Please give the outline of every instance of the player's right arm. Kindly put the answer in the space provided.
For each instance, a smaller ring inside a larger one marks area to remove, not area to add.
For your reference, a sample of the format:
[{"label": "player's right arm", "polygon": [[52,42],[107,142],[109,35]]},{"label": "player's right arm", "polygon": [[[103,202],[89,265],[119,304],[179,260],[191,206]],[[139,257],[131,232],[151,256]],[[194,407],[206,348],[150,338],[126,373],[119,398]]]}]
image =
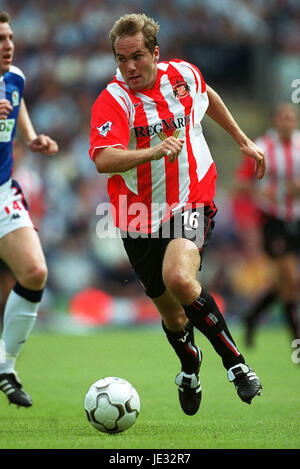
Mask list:
[{"label": "player's right arm", "polygon": [[175,161],[179,154],[183,146],[184,140],[179,140],[173,137],[170,137],[163,142],[153,147],[145,149],[129,150],[125,150],[120,146],[114,146],[97,149],[95,152],[94,161],[98,172],[103,173],[119,173],[127,171],[144,163],[154,160],[158,160],[167,155],[170,161]]},{"label": "player's right arm", "polygon": [[159,144],[152,147],[140,149],[132,149],[128,150],[129,138],[130,132],[128,114],[114,99],[110,97],[106,89],[98,98],[95,103],[92,110],[91,129],[91,140],[90,157],[94,162],[98,172],[110,174],[125,172],[142,164],[154,160],[158,160],[167,155],[171,162],[175,161],[181,151],[184,141],[173,137],[169,137]]},{"label": "player's right arm", "polygon": [[99,173],[121,173],[127,171],[144,163],[148,162],[152,160],[152,149],[130,150],[125,150],[120,146],[110,146],[102,148],[96,150],[94,155],[94,162]]}]

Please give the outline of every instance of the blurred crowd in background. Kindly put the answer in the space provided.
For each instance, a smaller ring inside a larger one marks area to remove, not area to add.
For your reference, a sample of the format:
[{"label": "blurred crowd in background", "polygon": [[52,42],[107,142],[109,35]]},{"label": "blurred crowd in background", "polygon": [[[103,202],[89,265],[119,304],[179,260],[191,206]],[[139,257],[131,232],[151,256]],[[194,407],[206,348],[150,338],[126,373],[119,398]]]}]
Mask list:
[{"label": "blurred crowd in background", "polygon": [[[263,133],[269,124],[269,114],[273,105],[280,100],[291,100],[291,82],[300,74],[300,2],[296,0],[139,0],[53,0],[0,0],[0,9],[9,12],[15,37],[15,65],[21,68],[27,78],[25,97],[34,125],[39,133],[47,133],[60,144],[59,154],[51,158],[29,153],[22,141],[17,138],[14,146],[15,170],[14,177],[20,182],[30,207],[32,217],[38,229],[47,259],[49,276],[44,306],[45,311],[60,308],[78,293],[91,288],[100,289],[115,297],[137,299],[144,294],[129,265],[119,239],[102,240],[96,236],[97,215],[96,210],[99,203],[107,201],[106,176],[98,174],[88,155],[91,109],[93,102],[115,73],[116,67],[108,35],[113,23],[123,14],[131,12],[144,12],[160,22],[160,42],[161,60],[184,58],[199,67],[207,83],[218,91],[246,133],[253,138]],[[216,203],[219,207],[214,234],[202,274],[209,286],[224,302],[226,313],[234,315],[239,313],[237,306],[247,302],[257,287],[258,276],[262,287],[268,275],[268,265],[257,250],[257,243],[243,243],[243,234],[233,214],[234,171],[239,159],[239,150],[232,140],[209,119],[204,119],[204,131],[219,173],[218,189]]]}]

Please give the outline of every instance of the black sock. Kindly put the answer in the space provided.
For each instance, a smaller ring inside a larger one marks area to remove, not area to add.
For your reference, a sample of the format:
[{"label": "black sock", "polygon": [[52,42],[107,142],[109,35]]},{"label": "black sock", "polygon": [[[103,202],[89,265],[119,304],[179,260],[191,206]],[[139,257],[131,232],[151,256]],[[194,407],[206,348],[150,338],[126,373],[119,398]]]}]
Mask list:
[{"label": "black sock", "polygon": [[167,339],[175,351],[181,362],[182,370],[188,374],[193,374],[196,370],[198,365],[197,354],[197,349],[194,343],[194,336],[193,327],[190,322],[183,331],[177,333],[168,330],[162,321],[162,326],[166,334]]},{"label": "black sock", "polygon": [[245,363],[245,360],[236,347],[235,343],[229,331],[225,321],[213,297],[207,292],[205,288],[202,288],[201,296],[190,305],[184,307],[187,316],[193,325],[206,336],[222,359],[223,364],[226,370],[239,363]]},{"label": "black sock", "polygon": [[298,321],[297,316],[297,302],[286,302],[284,305],[285,317],[290,329],[291,333],[293,339],[299,339],[300,337],[300,333]]}]

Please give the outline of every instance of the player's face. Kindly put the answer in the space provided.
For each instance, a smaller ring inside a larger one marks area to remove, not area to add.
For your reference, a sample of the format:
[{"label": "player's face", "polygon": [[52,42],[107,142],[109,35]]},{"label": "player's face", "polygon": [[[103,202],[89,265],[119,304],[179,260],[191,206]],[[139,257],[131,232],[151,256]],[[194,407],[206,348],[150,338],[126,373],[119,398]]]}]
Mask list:
[{"label": "player's face", "polygon": [[143,33],[139,32],[136,35],[117,38],[115,45],[115,51],[117,63],[124,79],[127,84],[131,89],[136,90],[148,88],[152,88],[156,80],[157,74],[157,64],[159,56],[159,48],[156,46],[153,53],[145,46]]},{"label": "player's face", "polygon": [[0,74],[2,75],[8,71],[12,63],[13,55],[14,52],[13,33],[9,24],[7,23],[0,23]]}]

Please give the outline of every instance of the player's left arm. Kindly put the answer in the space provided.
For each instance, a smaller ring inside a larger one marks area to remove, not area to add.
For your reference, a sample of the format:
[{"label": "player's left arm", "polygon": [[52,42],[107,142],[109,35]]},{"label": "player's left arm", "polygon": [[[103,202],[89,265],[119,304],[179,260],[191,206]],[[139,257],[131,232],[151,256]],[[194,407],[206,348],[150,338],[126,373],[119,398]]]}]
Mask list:
[{"label": "player's left arm", "polygon": [[27,109],[24,99],[22,98],[20,106],[19,114],[18,119],[18,129],[22,135],[27,144],[31,151],[36,152],[40,152],[46,155],[54,155],[58,150],[58,146],[57,142],[52,139],[48,136],[43,134],[37,135],[37,134],[34,128]]},{"label": "player's left arm", "polygon": [[220,97],[211,87],[207,86],[207,92],[209,103],[206,114],[229,133],[239,146],[242,153],[255,159],[255,170],[257,178],[260,179],[264,176],[266,169],[265,154],[264,150],[257,145],[251,140],[247,136],[241,129]]}]

